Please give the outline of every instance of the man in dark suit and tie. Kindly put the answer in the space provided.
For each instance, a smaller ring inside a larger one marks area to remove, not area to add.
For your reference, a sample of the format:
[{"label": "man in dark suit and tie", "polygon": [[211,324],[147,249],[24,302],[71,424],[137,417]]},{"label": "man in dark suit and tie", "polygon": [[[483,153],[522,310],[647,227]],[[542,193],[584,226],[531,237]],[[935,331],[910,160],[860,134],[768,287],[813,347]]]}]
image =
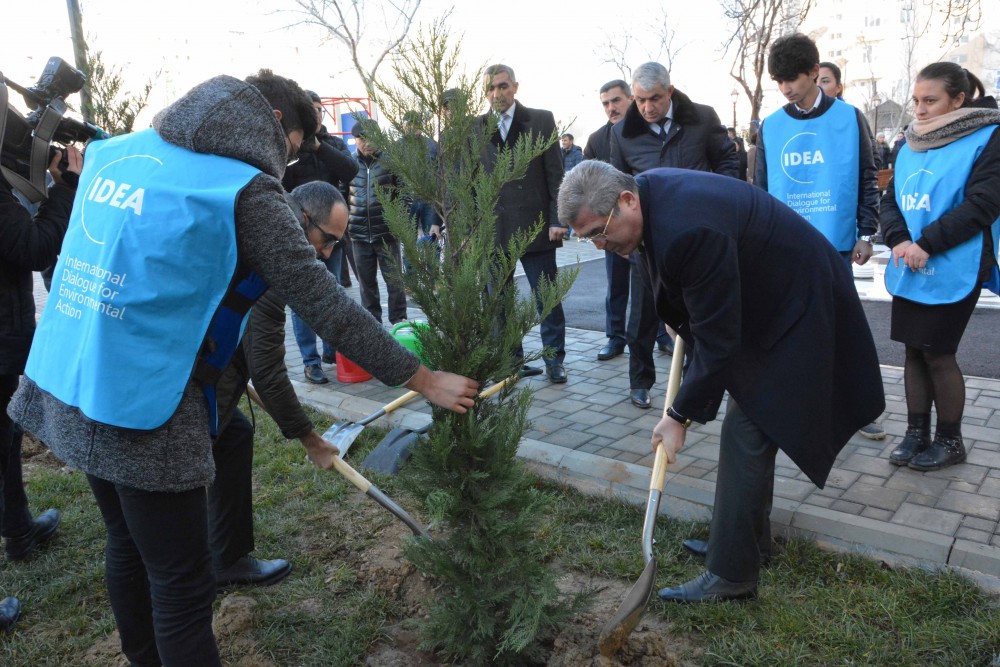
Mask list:
[{"label": "man in dark suit and tie", "polygon": [[[655,62],[647,62],[634,70],[632,86],[635,101],[629,107],[622,122],[614,127],[611,139],[611,164],[625,173],[634,175],[653,168],[670,167],[713,172],[735,178],[739,177],[739,162],[734,144],[728,137],[716,112],[709,106],[695,103],[671,84],[670,74],[664,66]],[[628,329],[628,344],[630,352],[630,401],[639,408],[649,408],[651,404],[648,391],[656,381],[652,355],[654,340],[665,353],[672,349],[672,341],[655,314],[648,287],[644,283],[641,269],[633,257],[631,269],[631,295],[633,312]]]},{"label": "man in dark suit and tie", "polygon": [[[507,183],[501,191],[496,207],[497,246],[504,249],[515,232],[532,229],[541,217],[546,223],[529,245],[521,263],[532,291],[536,290],[542,275],[552,281],[557,273],[555,249],[560,247],[568,229],[557,222],[557,197],[564,170],[562,155],[558,144],[554,142],[545,152],[531,161],[524,176],[518,180]],[[528,108],[518,103],[515,98],[518,87],[514,72],[509,66],[498,64],[486,68],[484,83],[492,114],[497,115],[497,129],[481,156],[482,165],[491,170],[501,149],[512,148],[522,136],[529,142],[550,138],[556,130],[554,116],[550,111]],[[546,374],[550,382],[559,384],[568,381],[564,365],[565,351],[565,319],[561,303],[540,323],[542,344],[555,350],[555,357],[546,361]],[[526,376],[542,374],[540,370],[525,366],[521,373]],[[488,114],[479,117],[481,123],[488,124],[490,120]]]},{"label": "man in dark suit and tie", "polygon": [[[606,308],[606,334],[608,341],[597,354],[597,361],[613,359],[623,353],[626,345],[626,317],[628,305],[630,285],[630,266],[628,260],[612,252],[606,252],[605,259],[608,286],[605,304]],[[601,86],[599,94],[602,105],[609,121],[590,136],[584,149],[584,158],[611,162],[611,137],[614,126],[622,120],[633,99],[630,87],[624,80],[619,79],[608,82]]]},{"label": "man in dark suit and tie", "polygon": [[673,403],[651,434],[654,448],[663,445],[669,463],[674,463],[690,424],[715,420],[725,392],[731,395],[721,429],[718,473],[705,572],[691,581],[659,592],[662,599],[689,602],[755,597],[762,550],[771,544],[768,511],[772,499],[776,453],[780,448],[818,486],[823,487],[837,455],[856,430],[884,410],[883,386],[873,339],[848,266],[829,242],[790,208],[750,184],[713,174],[681,169],[654,169],[633,177],[597,161],[585,161],[565,177],[559,196],[559,219],[599,247],[622,254],[637,252],[650,277],[656,313],[691,346],[691,362]]}]

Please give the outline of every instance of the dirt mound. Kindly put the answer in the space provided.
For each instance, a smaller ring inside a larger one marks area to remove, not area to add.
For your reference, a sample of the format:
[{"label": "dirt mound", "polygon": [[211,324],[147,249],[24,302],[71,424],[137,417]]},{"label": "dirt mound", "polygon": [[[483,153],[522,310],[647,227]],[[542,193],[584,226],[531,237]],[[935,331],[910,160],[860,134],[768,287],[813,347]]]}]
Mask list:
[{"label": "dirt mound", "polygon": [[50,451],[47,446],[40,441],[32,434],[25,432],[22,443],[22,464],[25,472],[38,467],[66,472],[70,472],[69,468]]}]

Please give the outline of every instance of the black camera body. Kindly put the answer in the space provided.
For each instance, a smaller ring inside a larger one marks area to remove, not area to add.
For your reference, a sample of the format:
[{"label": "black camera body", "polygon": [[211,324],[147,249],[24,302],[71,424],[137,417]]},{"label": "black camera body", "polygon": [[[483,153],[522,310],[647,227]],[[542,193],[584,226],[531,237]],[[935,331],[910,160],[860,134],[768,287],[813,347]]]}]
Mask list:
[{"label": "black camera body", "polygon": [[[58,57],[51,57],[47,63],[36,85],[26,89],[0,74],[0,131],[0,169],[6,181],[34,204],[46,197],[45,172],[51,158],[53,142],[62,145],[109,137],[106,133],[95,125],[67,117],[65,98],[81,90],[86,80],[84,74]],[[25,117],[9,104],[8,87],[20,93],[32,111]]]}]

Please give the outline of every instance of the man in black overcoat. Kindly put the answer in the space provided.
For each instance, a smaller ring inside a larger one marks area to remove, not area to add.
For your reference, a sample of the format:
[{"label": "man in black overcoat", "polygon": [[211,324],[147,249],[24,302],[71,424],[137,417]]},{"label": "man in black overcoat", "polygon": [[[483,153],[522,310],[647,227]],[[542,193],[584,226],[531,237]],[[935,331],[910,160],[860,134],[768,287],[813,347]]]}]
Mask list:
[{"label": "man in black overcoat", "polygon": [[[520,261],[533,293],[537,288],[542,276],[553,281],[557,272],[556,251],[569,229],[558,223],[556,206],[559,187],[564,173],[563,158],[558,144],[553,143],[543,154],[531,160],[524,176],[503,186],[496,207],[496,231],[498,248],[506,248],[516,231],[533,229],[540,217],[545,221],[544,226],[531,242]],[[513,147],[522,136],[530,143],[551,137],[556,129],[554,117],[550,111],[525,107],[515,99],[518,85],[512,68],[501,63],[486,68],[484,84],[487,98],[497,119],[497,128],[481,156],[481,162],[486,169],[492,169],[501,150]],[[568,381],[564,365],[565,351],[565,320],[562,305],[558,304],[541,322],[540,329],[542,344],[555,350],[555,356],[547,360],[545,372],[550,382],[560,384]],[[522,372],[524,376],[541,375],[540,370],[525,366]],[[489,124],[489,116],[485,114],[478,118],[481,124]]]},{"label": "man in black overcoat", "polygon": [[599,161],[586,161],[565,178],[559,197],[559,219],[600,247],[623,254],[637,250],[650,275],[657,314],[680,334],[691,348],[691,362],[675,400],[653,432],[652,446],[664,445],[670,464],[683,444],[688,425],[715,420],[725,391],[731,395],[721,431],[718,475],[705,572],[690,582],[660,591],[661,598],[687,602],[754,597],[761,558],[760,544],[770,544],[768,512],[772,494],[776,450],[782,449],[818,487],[823,487],[836,457],[853,433],[884,410],[883,387],[874,343],[848,267],[832,245],[788,207],[751,185],[715,174],[676,169],[655,169],[633,178]]}]

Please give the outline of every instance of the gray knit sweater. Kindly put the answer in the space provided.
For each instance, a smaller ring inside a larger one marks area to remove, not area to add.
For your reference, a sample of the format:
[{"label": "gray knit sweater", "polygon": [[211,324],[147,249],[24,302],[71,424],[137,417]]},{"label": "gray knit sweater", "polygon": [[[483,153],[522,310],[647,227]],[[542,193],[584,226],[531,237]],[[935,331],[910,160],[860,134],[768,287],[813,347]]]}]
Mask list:
[{"label": "gray knit sweater", "polygon": [[[285,200],[280,180],[286,164],[285,136],[266,99],[255,87],[229,76],[220,76],[201,84],[155,117],[153,126],[164,140],[200,153],[210,153],[239,159],[261,170],[238,197],[235,225],[240,258],[260,274],[279,297],[291,306],[325,340],[335,342],[339,350],[389,386],[408,382],[420,363],[342,290],[315,254]],[[176,413],[161,429],[149,432],[123,430],[89,420],[77,409],[61,403],[25,376],[7,411],[13,419],[48,444],[56,455],[71,466],[105,480],[150,491],[178,492],[210,484],[215,476],[205,399],[199,384],[190,380]]]}]

